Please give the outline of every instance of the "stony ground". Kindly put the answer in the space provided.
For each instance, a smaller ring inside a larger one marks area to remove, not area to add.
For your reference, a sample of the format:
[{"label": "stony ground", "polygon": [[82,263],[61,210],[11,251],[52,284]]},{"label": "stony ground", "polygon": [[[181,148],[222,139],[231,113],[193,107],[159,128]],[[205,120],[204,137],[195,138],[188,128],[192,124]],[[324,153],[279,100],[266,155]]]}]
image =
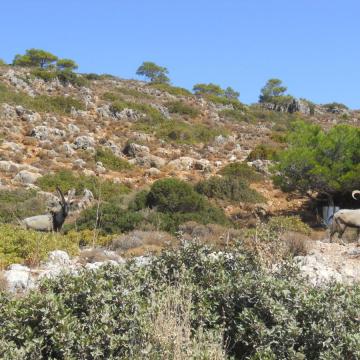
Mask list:
[{"label": "stony ground", "polygon": [[[35,183],[38,178],[50,172],[62,169],[70,169],[86,175],[94,175],[125,184],[134,189],[148,185],[160,178],[174,176],[192,182],[214,175],[226,164],[237,161],[245,161],[250,152],[259,144],[274,143],[273,134],[284,129],[284,118],[275,116],[274,112],[244,107],[244,117],[236,121],[225,116],[226,110],[234,110],[232,105],[217,104],[194,95],[177,95],[149,86],[144,82],[120,79],[112,77],[89,81],[85,86],[64,85],[57,81],[46,82],[31,75],[28,69],[0,67],[0,83],[10,94],[0,98],[0,189],[11,189],[24,187],[37,189]],[[360,253],[355,244],[339,245],[313,240],[311,253],[307,256],[297,258],[304,272],[308,274],[315,285],[333,279],[350,283],[360,279]],[[268,200],[261,210],[266,215],[297,213],[307,203],[305,198],[290,198],[279,190],[268,179],[260,184],[251,184]],[[314,115],[310,115],[307,108],[299,115],[321,125],[326,128],[338,123],[360,124],[360,113],[355,111],[329,112],[318,106]],[[119,171],[109,170],[103,163],[94,160],[94,155],[99,147],[108,149],[115,155],[133,165],[130,170]],[[61,97],[74,99],[81,109],[74,107],[66,112],[56,109],[50,111],[47,106],[34,110],[31,99],[40,99],[45,96],[45,104],[49,98]],[[158,131],[147,124],[149,116],[141,106],[149,106],[175,126],[181,125],[180,134],[170,134],[166,123]],[[233,204],[223,207],[228,215],[252,213],[257,207],[244,204]],[[182,102],[197,111],[194,117],[169,111],[170,102]],[[116,112],[112,108],[108,93],[115,94],[121,101],[137,104],[134,108],[129,107]],[[270,164],[266,161],[259,160],[248,163],[266,176]],[[187,141],[187,137],[199,129],[199,133],[212,130],[210,138]],[[29,271],[14,267],[13,271]],[[251,114],[251,120],[247,119],[247,114]]]}]

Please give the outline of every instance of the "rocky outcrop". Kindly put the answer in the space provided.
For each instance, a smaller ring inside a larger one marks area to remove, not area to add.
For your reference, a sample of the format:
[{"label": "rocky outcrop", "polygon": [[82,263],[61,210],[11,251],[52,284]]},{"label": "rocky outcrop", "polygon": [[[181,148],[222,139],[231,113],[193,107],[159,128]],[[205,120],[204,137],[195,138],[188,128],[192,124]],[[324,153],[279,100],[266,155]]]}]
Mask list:
[{"label": "rocky outcrop", "polygon": [[27,171],[28,170],[22,170],[14,177],[14,181],[17,182],[18,182],[24,185],[30,184],[34,184],[38,178],[42,176],[41,174]]},{"label": "rocky outcrop", "polygon": [[91,147],[94,147],[95,143],[95,139],[89,136],[80,136],[76,138],[74,142],[74,148],[77,149],[81,149],[85,150]]},{"label": "rocky outcrop", "polygon": [[261,103],[261,106],[266,109],[274,111],[292,113],[299,112],[306,115],[309,115],[314,111],[312,105],[307,101],[300,99],[299,99],[294,98],[289,101],[284,103]]},{"label": "rocky outcrop", "polygon": [[55,138],[65,138],[66,134],[65,130],[61,130],[56,128],[52,128],[45,126],[37,126],[32,130],[30,135],[35,138],[39,140],[49,140]]}]

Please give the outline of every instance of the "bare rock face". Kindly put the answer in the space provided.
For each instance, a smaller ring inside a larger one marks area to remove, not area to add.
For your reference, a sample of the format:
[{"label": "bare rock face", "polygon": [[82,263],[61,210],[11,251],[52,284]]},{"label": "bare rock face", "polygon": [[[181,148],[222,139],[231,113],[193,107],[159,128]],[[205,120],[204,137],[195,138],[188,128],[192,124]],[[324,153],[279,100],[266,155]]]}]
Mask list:
[{"label": "bare rock face", "polygon": [[42,176],[41,174],[37,173],[30,172],[26,170],[22,170],[14,177],[14,181],[18,182],[25,185],[28,184],[34,184],[38,178]]},{"label": "bare rock face", "polygon": [[12,106],[5,103],[4,105],[3,103],[0,109],[0,118],[4,118],[6,119],[13,120],[17,118],[17,114],[15,108]]},{"label": "bare rock face", "polygon": [[134,143],[130,143],[126,145],[123,151],[124,154],[130,157],[136,158],[134,157],[142,156],[146,155],[150,153],[150,151],[149,147],[142,145],[141,145]]},{"label": "bare rock face", "polygon": [[128,121],[133,122],[137,121],[143,117],[144,115],[136,110],[128,108],[126,108],[119,112],[117,112],[115,113],[115,117],[120,120],[124,121]]},{"label": "bare rock face", "polygon": [[195,170],[203,171],[208,172],[212,169],[210,161],[206,159],[196,159],[189,157],[180,157],[180,158],[173,160],[168,163],[168,165],[174,169],[182,171]]},{"label": "bare rock face", "polygon": [[4,272],[4,276],[7,282],[8,287],[9,291],[16,293],[17,292],[22,292],[30,288],[34,287],[34,282],[31,276],[31,272],[29,268],[25,266],[18,264],[13,264],[9,266],[8,270]]},{"label": "bare rock face", "polygon": [[39,140],[49,140],[55,138],[65,138],[66,134],[65,130],[61,130],[56,128],[52,128],[45,126],[37,126],[32,130],[30,135],[35,138]]},{"label": "bare rock face", "polygon": [[175,169],[184,171],[189,170],[191,170],[195,161],[193,158],[184,156],[177,159],[173,160],[168,163],[169,166]]},{"label": "bare rock face", "polygon": [[270,168],[274,163],[273,161],[269,160],[264,160],[259,159],[246,163],[250,166],[254,168],[261,173],[265,174],[266,175],[271,175]]},{"label": "bare rock face", "polygon": [[310,103],[306,101],[299,99],[295,99],[295,98],[290,101],[286,103],[282,104],[270,103],[261,103],[262,107],[267,108],[265,109],[281,112],[285,112],[292,113],[299,112],[303,114],[310,115],[312,111]]},{"label": "bare rock face", "polygon": [[17,89],[25,92],[30,96],[35,97],[35,93],[33,89],[29,86],[27,82],[26,82],[21,78],[18,75],[14,70],[10,69],[7,73],[5,73],[3,77],[7,80]]},{"label": "bare rock face", "polygon": [[81,149],[85,150],[90,147],[92,147],[95,145],[95,141],[92,137],[88,136],[80,136],[76,138],[74,142],[74,148],[77,149]]}]

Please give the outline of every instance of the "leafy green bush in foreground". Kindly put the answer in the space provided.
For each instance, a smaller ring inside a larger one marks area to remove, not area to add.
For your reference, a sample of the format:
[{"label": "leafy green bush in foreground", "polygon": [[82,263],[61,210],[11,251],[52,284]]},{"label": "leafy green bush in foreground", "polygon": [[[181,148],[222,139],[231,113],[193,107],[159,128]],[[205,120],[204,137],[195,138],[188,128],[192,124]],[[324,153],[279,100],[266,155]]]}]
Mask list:
[{"label": "leafy green bush in foreground", "polygon": [[[358,359],[360,355],[360,340],[358,319],[360,302],[360,286],[333,285],[325,288],[313,288],[299,278],[296,272],[289,266],[271,274],[262,269],[254,259],[238,248],[226,253],[211,255],[213,249],[193,243],[184,243],[179,249],[165,251],[149,265],[139,267],[131,263],[121,267],[105,267],[98,271],[85,271],[77,276],[65,275],[52,280],[44,280],[40,289],[22,297],[14,297],[4,294],[0,294],[0,358],[12,359],[159,359],[159,355],[167,359],[224,359],[220,347],[225,346],[228,358],[241,359]],[[210,349],[219,355],[205,355]],[[220,333],[224,339],[216,340]]]}]

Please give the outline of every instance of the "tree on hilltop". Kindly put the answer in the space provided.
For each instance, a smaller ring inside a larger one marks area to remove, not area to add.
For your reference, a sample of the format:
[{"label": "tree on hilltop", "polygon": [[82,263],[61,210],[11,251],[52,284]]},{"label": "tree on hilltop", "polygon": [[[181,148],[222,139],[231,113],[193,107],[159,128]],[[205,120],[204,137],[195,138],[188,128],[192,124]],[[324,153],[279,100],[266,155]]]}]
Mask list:
[{"label": "tree on hilltop", "polygon": [[28,49],[24,55],[17,54],[13,61],[13,65],[21,66],[25,66],[45,68],[50,66],[54,64],[54,62],[58,60],[58,57],[51,53],[40,49],[36,49]]},{"label": "tree on hilltop", "polygon": [[137,69],[136,74],[142,76],[143,76],[149,79],[151,83],[168,83],[171,81],[170,80],[167,75],[169,73],[167,68],[166,67],[162,67],[158,65],[153,62],[143,62],[141,66]]},{"label": "tree on hilltop", "polygon": [[259,99],[260,103],[272,102],[273,99],[285,96],[285,92],[287,91],[287,87],[283,86],[282,81],[282,80],[274,78],[269,80],[268,80],[265,86],[261,89],[261,93]]},{"label": "tree on hilltop", "polygon": [[193,89],[194,93],[198,95],[207,95],[224,96],[225,94],[224,90],[218,85],[216,84],[211,83],[207,84],[204,83],[194,84]]},{"label": "tree on hilltop", "polygon": [[230,99],[235,99],[235,100],[239,98],[240,94],[240,93],[236,91],[232,88],[231,87],[227,87],[224,91],[224,95],[226,98],[232,100]]},{"label": "tree on hilltop", "polygon": [[74,60],[68,59],[59,59],[58,61],[57,59],[56,65],[59,71],[72,71],[77,69],[78,67],[78,66]]}]

